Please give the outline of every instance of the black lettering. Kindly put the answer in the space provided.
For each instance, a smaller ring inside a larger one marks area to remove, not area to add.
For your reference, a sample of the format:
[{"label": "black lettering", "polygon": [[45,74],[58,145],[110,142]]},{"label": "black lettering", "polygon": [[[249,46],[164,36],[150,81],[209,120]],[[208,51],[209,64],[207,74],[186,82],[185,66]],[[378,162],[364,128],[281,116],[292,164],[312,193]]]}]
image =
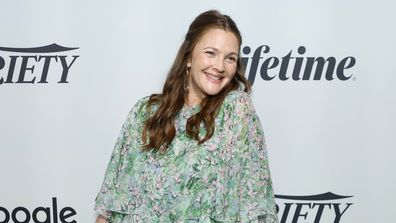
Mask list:
[{"label": "black lettering", "polygon": [[[32,214],[32,218],[35,223],[50,223],[50,208],[39,207],[35,209],[34,210]],[[39,218],[38,220],[37,216],[40,211],[44,212],[46,217],[45,220],[46,221],[39,221]]]},{"label": "black lettering", "polygon": [[318,205],[319,206],[317,212],[317,213],[315,217],[314,223],[319,223],[322,215],[323,214],[324,206],[329,206],[330,210],[331,208],[331,203],[313,203],[313,206],[311,207],[314,207]]},{"label": "black lettering", "polygon": [[[14,209],[12,213],[12,219],[14,222],[15,223],[29,223],[30,219],[30,215],[29,211],[26,208],[22,207],[18,207]],[[25,217],[24,221],[19,221],[17,218],[17,212],[20,211],[24,212],[26,217]]]},{"label": "black lettering", "polygon": [[[0,70],[4,68],[5,64],[5,62],[4,58],[0,56]],[[4,80],[2,76],[0,79],[0,84],[3,84]]]},{"label": "black lettering", "polygon": [[313,65],[316,61],[316,68],[313,81],[314,80],[320,80],[322,76],[324,66],[327,61],[327,67],[325,76],[327,81],[328,80],[333,80],[332,76],[334,71],[336,60],[334,57],[330,57],[325,60],[323,57],[316,57],[318,58],[311,57],[307,57],[307,61],[304,72],[303,76],[303,80],[308,80],[310,79]]},{"label": "black lettering", "polygon": [[310,206],[308,207],[311,208],[311,203],[296,203],[297,207],[296,208],[295,213],[292,220],[292,223],[297,223],[300,216],[304,217],[305,220],[307,217],[308,212],[305,212],[305,214],[301,214],[301,210],[304,205]]},{"label": "black lettering", "polygon": [[[296,60],[292,74],[292,79],[295,80],[300,80],[300,73],[302,65],[304,58],[305,57],[295,57]],[[304,46],[300,46],[297,51],[300,55],[302,55],[304,54],[306,50]]]},{"label": "black lettering", "polygon": [[286,80],[289,78],[285,75],[287,75],[287,71],[290,59],[292,59],[295,57],[291,57],[291,55],[292,51],[291,50],[288,54],[283,57],[282,56],[282,61],[279,73],[279,79],[282,80]]},{"label": "black lettering", "polygon": [[4,58],[0,56],[0,70],[4,68],[5,64],[5,62]]},{"label": "black lettering", "polygon": [[[2,76],[0,79],[0,84],[7,83],[13,83],[12,80],[15,67],[16,61],[16,59],[20,56],[10,56],[10,63],[8,72],[6,81],[4,83],[4,80]],[[0,70],[4,68],[5,66],[5,61],[3,57],[0,57]]]},{"label": "black lettering", "polygon": [[[347,57],[340,61],[340,62],[337,67],[336,74],[337,72],[337,78],[344,81],[350,79],[352,75],[348,76],[349,77],[345,76],[344,71],[346,69],[348,69],[354,66],[356,62],[356,59],[353,57]],[[350,59],[348,64],[346,66],[346,64],[349,58]]]},{"label": "black lettering", "polygon": [[3,212],[5,217],[4,216],[4,220],[0,222],[1,223],[8,223],[10,219],[10,215],[7,209],[6,209],[2,207],[0,207],[0,212]]},{"label": "black lettering", "polygon": [[73,56],[72,55],[73,59],[69,65],[67,64],[66,57],[68,56],[59,56],[59,58],[60,58],[63,70],[61,78],[62,79],[58,82],[56,83],[70,83],[68,82],[67,81],[68,73],[70,68],[73,64],[75,61],[79,56]]},{"label": "black lettering", "polygon": [[30,81],[26,81],[24,80],[25,78],[26,71],[30,70],[33,74],[34,69],[34,65],[31,67],[27,67],[29,59],[32,58],[37,62],[37,56],[21,56],[22,58],[22,62],[19,77],[17,82],[15,83],[34,83],[36,77],[35,77],[31,80]]},{"label": "black lettering", "polygon": [[282,216],[280,223],[286,223],[287,219],[290,209],[290,207],[294,204],[292,203],[285,203],[284,202],[285,206]]},{"label": "black lettering", "polygon": [[[276,67],[279,63],[279,59],[275,57],[268,57],[263,63],[260,70],[260,73],[263,80],[271,80],[276,76],[270,77],[268,73],[268,69],[271,69]],[[270,63],[272,60],[273,62],[270,65]]]},{"label": "black lettering", "polygon": [[52,200],[53,216],[53,223],[58,223],[58,219],[56,218],[58,218],[57,209],[57,198],[55,197],[53,197]]},{"label": "black lettering", "polygon": [[348,203],[345,205],[347,205],[345,209],[341,212],[340,211],[340,207],[339,209],[340,203],[333,203],[334,208],[336,217],[335,218],[334,223],[339,223],[341,218],[341,217],[344,213],[349,207],[350,205],[351,207],[352,203]]},{"label": "black lettering", "polygon": [[250,67],[248,79],[252,85],[254,85],[253,84],[255,80],[256,75],[259,62],[260,59],[262,59],[261,54],[263,47],[265,47],[264,51],[262,52],[267,53],[271,50],[270,49],[268,46],[264,45],[263,45],[259,47],[255,50],[255,51],[252,58],[252,62]]},{"label": "black lettering", "polygon": [[[244,72],[246,73],[246,69],[248,66],[249,58],[248,56],[246,57],[241,57],[241,60],[243,67]],[[252,49],[248,46],[244,46],[242,50],[243,54],[247,55],[250,54],[251,50]]]},{"label": "black lettering", "polygon": [[57,60],[57,56],[41,56],[40,54],[38,61],[40,61],[43,57],[44,59],[44,64],[42,72],[40,81],[36,83],[48,83],[47,81],[47,77],[50,64],[52,58],[54,58],[56,62]]},{"label": "black lettering", "polygon": [[6,82],[3,83],[13,83],[13,81],[12,80],[15,68],[16,61],[19,56],[10,56],[10,62],[7,78]]},{"label": "black lettering", "polygon": [[[62,209],[60,213],[60,221],[63,223],[76,223],[76,221],[75,220],[67,221],[67,217],[68,218],[72,216],[76,215],[76,211],[72,208],[70,207],[66,207]],[[66,212],[71,212],[67,214]]]}]

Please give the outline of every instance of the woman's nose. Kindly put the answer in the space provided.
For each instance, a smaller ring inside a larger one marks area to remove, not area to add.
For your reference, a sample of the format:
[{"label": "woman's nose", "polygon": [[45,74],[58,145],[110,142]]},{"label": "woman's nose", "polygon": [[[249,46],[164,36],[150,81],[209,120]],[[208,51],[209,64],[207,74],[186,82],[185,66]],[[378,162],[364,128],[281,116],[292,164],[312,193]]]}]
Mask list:
[{"label": "woman's nose", "polygon": [[225,69],[224,66],[224,62],[221,58],[217,58],[214,63],[214,68],[218,71],[216,72],[223,73]]}]

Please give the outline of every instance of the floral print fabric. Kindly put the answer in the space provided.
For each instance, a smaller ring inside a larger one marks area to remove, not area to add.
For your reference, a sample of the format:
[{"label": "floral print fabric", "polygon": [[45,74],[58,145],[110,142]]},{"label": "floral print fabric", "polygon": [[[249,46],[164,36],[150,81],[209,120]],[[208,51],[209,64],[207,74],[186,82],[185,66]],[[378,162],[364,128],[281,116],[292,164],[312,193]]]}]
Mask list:
[{"label": "floral print fabric", "polygon": [[[274,197],[263,131],[258,117],[251,102],[250,95],[242,91],[233,91],[227,95],[215,120],[215,131],[211,139],[200,145],[186,134],[185,127],[188,118],[200,111],[199,106],[185,107],[180,110],[175,121],[176,136],[164,154],[151,151],[146,153],[141,151],[141,136],[144,122],[149,116],[146,106],[148,97],[139,100],[128,114],[116,143],[100,190],[95,200],[95,211],[100,214],[106,216],[111,223],[156,222],[256,222],[274,223],[278,222],[275,206]],[[205,129],[201,128],[200,134],[205,135]],[[155,111],[155,107],[150,110]]]}]

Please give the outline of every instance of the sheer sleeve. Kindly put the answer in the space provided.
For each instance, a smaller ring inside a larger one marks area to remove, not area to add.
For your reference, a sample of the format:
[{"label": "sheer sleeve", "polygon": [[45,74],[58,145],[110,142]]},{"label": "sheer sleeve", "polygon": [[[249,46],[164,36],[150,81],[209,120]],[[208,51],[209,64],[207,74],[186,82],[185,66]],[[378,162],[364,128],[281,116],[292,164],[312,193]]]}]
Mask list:
[{"label": "sheer sleeve", "polygon": [[231,125],[229,128],[229,139],[227,147],[232,155],[230,159],[229,185],[229,190],[227,198],[229,207],[228,212],[230,215],[229,219],[234,219],[238,222],[250,222],[277,223],[278,221],[275,205],[272,183],[269,167],[264,135],[260,121],[255,111],[249,95],[243,92],[234,99],[232,105],[232,119]]},{"label": "sheer sleeve", "polygon": [[111,212],[117,212],[121,213],[126,209],[124,201],[129,198],[124,198],[125,194],[118,190],[118,178],[120,174],[129,164],[126,156],[130,153],[131,140],[136,140],[136,138],[139,133],[139,119],[142,108],[144,100],[140,99],[129,112],[126,119],[123,124],[117,139],[109,162],[105,173],[103,182],[99,191],[95,199],[94,211],[99,214],[107,218],[111,217]]}]

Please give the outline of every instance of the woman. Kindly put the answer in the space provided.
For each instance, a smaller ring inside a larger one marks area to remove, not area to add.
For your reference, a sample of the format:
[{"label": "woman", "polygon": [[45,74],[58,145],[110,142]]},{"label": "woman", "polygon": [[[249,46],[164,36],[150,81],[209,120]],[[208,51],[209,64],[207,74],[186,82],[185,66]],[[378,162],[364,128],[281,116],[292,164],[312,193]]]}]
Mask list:
[{"label": "woman", "polygon": [[251,101],[249,94],[251,87],[245,78],[239,53],[242,40],[238,28],[230,17],[212,10],[200,14],[191,24],[168,75],[161,94],[154,94],[138,101],[128,115],[116,144],[107,169],[102,187],[96,198],[95,209],[98,214],[97,222],[127,223],[132,222],[264,222],[268,223],[277,222],[273,192],[262,128]]}]

